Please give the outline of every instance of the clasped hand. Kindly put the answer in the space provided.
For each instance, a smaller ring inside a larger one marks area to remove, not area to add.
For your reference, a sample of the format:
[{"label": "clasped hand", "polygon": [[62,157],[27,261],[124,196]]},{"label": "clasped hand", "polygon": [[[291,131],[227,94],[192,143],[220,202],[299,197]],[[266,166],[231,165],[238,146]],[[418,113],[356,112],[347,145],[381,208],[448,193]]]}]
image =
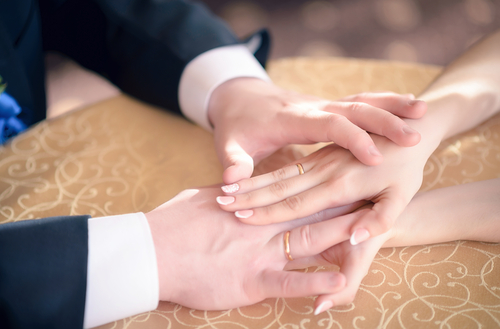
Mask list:
[{"label": "clasped hand", "polygon": [[156,209],[146,214],[152,234],[155,247],[159,273],[160,299],[169,301],[193,308],[207,310],[223,310],[253,304],[270,297],[295,297],[333,294],[344,288],[346,280],[343,274],[334,272],[303,273],[283,270],[289,263],[285,255],[283,239],[284,232],[290,231],[290,244],[291,254],[298,260],[319,254],[330,247],[334,242],[348,236],[347,226],[332,230],[332,224],[328,219],[352,212],[359,204],[326,210],[312,216],[283,223],[261,226],[248,225],[240,222],[231,214],[220,210],[215,200],[220,190],[219,186],[186,190]]},{"label": "clasped hand", "polygon": [[414,99],[413,95],[400,95],[393,93],[367,93],[347,97],[337,101],[331,101],[286,90],[264,81],[250,78],[239,78],[228,81],[216,88],[211,97],[208,109],[209,118],[214,127],[214,135],[216,151],[224,168],[223,180],[227,185],[252,176],[254,165],[280,148],[290,144],[311,144],[319,142],[333,142],[349,150],[358,160],[367,165],[376,165],[382,162],[383,158],[368,132],[387,137],[399,146],[414,146],[420,141],[420,134],[408,126],[400,117],[416,119],[422,117],[426,110],[426,103]]},{"label": "clasped hand", "polygon": [[[270,173],[242,180],[237,183],[222,187],[226,194],[216,198],[221,208],[236,215],[242,222],[260,225],[291,220],[309,215],[324,209],[337,207],[362,200],[374,202],[374,206],[356,221],[350,228],[353,244],[359,243],[387,231],[399,216],[421,186],[426,159],[410,148],[400,147],[383,137],[372,136],[377,145],[381,148],[385,156],[384,164],[377,166],[366,166],[359,162],[349,151],[334,144],[329,145],[296,162]],[[301,162],[305,172],[302,176],[294,163]]]},{"label": "clasped hand", "polygon": [[[320,312],[332,306],[331,303],[342,304],[351,302],[374,256],[391,226],[417,191],[422,181],[422,175],[414,175],[422,170],[425,162],[413,152],[405,151],[406,147],[416,145],[420,140],[420,135],[397,116],[418,119],[426,112],[426,103],[415,101],[413,95],[400,95],[392,93],[370,93],[351,96],[335,102],[325,100],[288,91],[256,79],[234,79],[217,88],[212,97],[209,109],[209,117],[215,129],[214,133],[216,149],[225,170],[223,175],[225,195],[217,196],[217,201],[222,209],[235,214],[242,223],[261,225],[289,221],[313,214],[329,208],[371,204],[370,208],[356,213],[352,220],[343,220],[344,228],[332,224],[333,220],[326,222],[332,227],[323,227],[330,236],[330,251],[323,253],[319,260],[330,258],[330,262],[341,266],[341,272],[348,276],[347,286],[336,294],[323,294],[316,302],[316,310]],[[309,144],[318,142],[335,142],[299,161],[306,172],[301,176],[295,162],[283,168],[265,175],[250,178],[254,164],[284,146],[290,144]],[[306,257],[288,264],[287,268],[311,265]],[[356,246],[371,237],[377,237]],[[384,166],[376,166],[384,160]]]}]

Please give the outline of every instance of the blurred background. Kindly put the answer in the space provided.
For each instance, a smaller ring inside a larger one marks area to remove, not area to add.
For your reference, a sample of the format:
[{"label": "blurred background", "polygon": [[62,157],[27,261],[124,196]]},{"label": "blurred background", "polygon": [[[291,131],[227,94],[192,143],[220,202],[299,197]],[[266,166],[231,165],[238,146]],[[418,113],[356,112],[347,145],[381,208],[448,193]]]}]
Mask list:
[{"label": "blurred background", "polygon": [[[241,38],[267,26],[273,36],[271,59],[298,56],[338,56],[379,59],[413,62],[438,65],[445,65],[461,53],[471,44],[486,34],[500,27],[500,0],[296,0],[198,0],[203,2],[214,12],[225,20]],[[49,54],[46,59],[47,69],[47,90],[48,116],[52,117],[119,94],[119,90],[101,77],[56,54]]]},{"label": "blurred background", "polygon": [[500,27],[500,0],[309,0],[202,0],[215,13],[225,19],[239,36],[246,36],[258,29],[266,26],[270,31],[273,39],[271,59],[294,56],[340,56],[394,60],[440,65],[445,65],[480,37]]}]

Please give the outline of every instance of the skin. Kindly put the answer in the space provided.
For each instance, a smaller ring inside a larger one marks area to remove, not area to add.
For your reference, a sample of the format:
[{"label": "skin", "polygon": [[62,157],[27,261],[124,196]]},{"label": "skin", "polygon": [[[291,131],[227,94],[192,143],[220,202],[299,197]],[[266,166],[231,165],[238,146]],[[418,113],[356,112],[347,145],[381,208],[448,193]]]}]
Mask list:
[{"label": "skin", "polygon": [[[354,246],[347,241],[338,244],[315,256],[303,258],[287,265],[287,269],[307,267],[309,265],[338,265],[341,271],[346,277],[346,286],[339,292],[320,296],[316,299],[315,304],[316,313],[320,313],[333,306],[349,304],[353,301],[361,283],[379,249],[385,247],[396,247],[440,243],[457,240],[466,240],[492,242],[500,243],[500,178],[439,189],[417,194],[408,206],[399,217],[394,226],[387,232]],[[322,229],[329,229],[344,230],[346,237],[349,233],[349,226],[361,216],[371,206],[355,213],[337,218],[337,221],[328,221]]]},{"label": "skin", "polygon": [[252,226],[239,222],[230,214],[220,210],[214,200],[220,186],[186,190],[161,206],[146,214],[151,231],[156,252],[159,277],[160,299],[169,301],[193,308],[207,310],[223,310],[253,304],[270,297],[296,297],[336,293],[345,286],[345,276],[341,273],[306,273],[292,272],[284,270],[288,261],[285,255],[283,241],[284,232],[290,230],[293,240],[289,243],[294,256],[298,258],[316,255],[332,245],[332,241],[339,238],[336,234],[325,235],[312,246],[299,238],[302,234],[300,226],[320,222],[355,210],[360,204],[324,211],[300,220],[272,225],[260,226]]},{"label": "skin", "polygon": [[239,181],[235,192],[225,194],[235,199],[218,199],[222,209],[236,214],[242,222],[260,225],[290,220],[328,208],[335,207],[361,200],[374,203],[373,207],[351,224],[350,235],[356,244],[388,231],[393,225],[420,187],[423,176],[423,167],[440,142],[447,138],[470,129],[500,111],[500,32],[496,32],[481,41],[445,69],[441,76],[436,79],[420,97],[428,106],[428,113],[419,120],[407,119],[403,120],[421,134],[421,141],[415,146],[407,148],[394,144],[384,137],[372,135],[373,141],[384,157],[384,162],[377,166],[367,166],[358,161],[350,152],[338,146],[330,146],[296,162],[303,163],[305,175],[299,175],[297,168],[294,164],[269,174]]},{"label": "skin", "polygon": [[409,147],[417,144],[420,139],[419,133],[408,126],[399,116],[416,119],[422,117],[427,109],[424,102],[414,100],[414,95],[400,95],[392,93],[370,93],[355,95],[336,101],[330,101],[286,90],[262,80],[250,78],[236,78],[228,81],[215,89],[211,96],[208,108],[208,116],[214,128],[214,137],[217,154],[224,168],[223,181],[228,184],[250,177],[256,163],[282,147],[291,144],[310,144],[318,142],[334,142],[351,151],[358,160],[367,165],[377,165],[384,161],[368,132],[385,136],[400,146]]},{"label": "skin", "polygon": [[[326,210],[312,216],[292,221],[261,226],[248,225],[240,222],[229,213],[222,212],[213,200],[219,191],[219,186],[186,190],[161,206],[146,214],[153,238],[157,258],[161,300],[171,301],[191,308],[207,310],[222,310],[253,304],[270,297],[296,297],[320,295],[314,302],[317,314],[334,305],[348,304],[352,301],[379,248],[434,243],[461,239],[500,242],[500,179],[450,187],[418,194],[399,217],[395,226],[385,233],[354,246],[347,241],[332,246],[333,241],[349,238],[349,227],[369,210],[371,205],[362,206],[360,202],[348,206]],[[333,265],[341,267],[339,272],[326,272],[304,273],[289,270],[317,265]],[[283,234],[290,229],[290,248],[294,261],[286,260],[283,243]]]}]

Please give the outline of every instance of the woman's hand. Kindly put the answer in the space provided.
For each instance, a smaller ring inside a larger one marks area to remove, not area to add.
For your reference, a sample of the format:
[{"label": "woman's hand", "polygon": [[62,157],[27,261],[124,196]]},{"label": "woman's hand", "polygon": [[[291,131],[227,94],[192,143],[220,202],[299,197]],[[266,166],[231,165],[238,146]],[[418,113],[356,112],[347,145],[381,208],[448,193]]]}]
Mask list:
[{"label": "woman's hand", "polygon": [[185,190],[168,202],[146,214],[151,230],[155,247],[159,271],[160,299],[175,302],[188,307],[206,310],[222,310],[252,304],[270,297],[292,297],[311,296],[335,293],[344,287],[345,283],[344,275],[337,273],[308,273],[290,272],[282,270],[288,262],[284,249],[284,232],[290,230],[290,253],[295,260],[317,254],[330,247],[335,241],[344,237],[347,232],[335,231],[326,234],[308,225],[350,212],[359,207],[359,203],[335,209],[327,210],[310,217],[290,222],[264,226],[252,226],[240,222],[231,214],[220,210],[214,199],[220,191],[219,187]]},{"label": "woman's hand", "polygon": [[336,207],[362,200],[374,202],[373,208],[365,213],[351,228],[352,243],[358,243],[389,230],[395,220],[404,209],[421,186],[423,175],[423,168],[428,158],[428,153],[416,146],[412,148],[400,147],[383,137],[371,136],[384,155],[384,163],[377,166],[366,166],[359,162],[349,151],[334,144],[327,146],[296,162],[301,163],[305,173],[300,176],[298,167],[293,164],[273,172],[241,181],[236,184],[229,185],[222,188],[226,195],[216,198],[221,208],[236,215],[242,222],[260,225],[286,221],[306,216],[324,209]]},{"label": "woman's hand", "polygon": [[[498,243],[500,239],[500,179],[493,179],[418,193],[398,218],[394,226],[387,232],[354,246],[347,241],[337,244],[317,255],[302,258],[288,263],[285,269],[293,269],[319,265],[339,265],[339,272],[345,276],[346,284],[344,288],[336,293],[321,295],[315,300],[315,314],[320,313],[331,307],[348,304],[352,302],[364,277],[367,273],[374,258],[381,247],[396,247],[440,243],[457,240],[470,240],[492,242]],[[349,227],[361,217],[367,213],[372,205],[368,205],[352,213],[327,221],[310,225],[310,231],[336,232],[339,236],[343,234],[346,239]]]},{"label": "woman's hand", "polygon": [[330,101],[285,90],[262,80],[249,78],[239,78],[228,81],[215,89],[211,97],[208,110],[209,119],[213,125],[216,150],[224,169],[223,180],[227,185],[251,176],[254,164],[288,144],[310,144],[318,142],[334,142],[351,151],[358,160],[367,165],[376,165],[382,163],[382,156],[367,132],[385,136],[400,146],[413,146],[421,140],[419,134],[397,116],[416,119],[422,117],[426,110],[426,104],[421,101],[415,101],[413,95],[400,95],[393,93],[368,93],[351,96],[337,101]]},{"label": "woman's hand", "polygon": [[[394,236],[394,229],[357,245],[353,245],[346,241],[342,242],[329,248],[320,254],[309,257],[305,257],[291,262],[285,268],[289,270],[321,265],[326,266],[335,265],[339,267],[339,272],[346,277],[346,285],[340,291],[330,294],[324,294],[319,296],[315,301],[315,315],[325,311],[330,308],[337,306],[346,305],[353,302],[359,288],[363,279],[367,274],[372,263],[380,248],[389,240]],[[331,232],[334,231],[348,232],[349,227],[365,213],[370,209],[371,205],[365,209],[321,223],[313,224],[315,231],[320,229]],[[349,237],[346,233],[345,237]]]}]

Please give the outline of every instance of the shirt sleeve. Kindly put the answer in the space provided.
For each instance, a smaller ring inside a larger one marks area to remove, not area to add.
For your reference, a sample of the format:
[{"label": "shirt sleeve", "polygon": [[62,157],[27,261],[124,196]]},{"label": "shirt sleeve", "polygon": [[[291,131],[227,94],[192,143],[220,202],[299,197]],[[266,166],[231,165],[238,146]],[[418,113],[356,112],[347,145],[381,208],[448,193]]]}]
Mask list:
[{"label": "shirt sleeve", "polygon": [[143,213],[121,215],[96,218],[90,218],[88,224],[88,247],[87,286],[84,319],[84,327],[88,328],[97,326],[133,315],[156,309],[159,299],[159,286],[156,256],[153,240],[147,220]]},{"label": "shirt sleeve", "polygon": [[212,92],[220,85],[229,80],[240,77],[251,77],[261,79],[265,81],[271,81],[266,72],[251,52],[259,41],[253,38],[246,44],[234,45],[221,47],[210,50],[201,54],[188,63],[181,76],[179,87],[179,102],[182,113],[188,118],[202,127],[209,131],[214,130],[208,118],[208,105]]}]

